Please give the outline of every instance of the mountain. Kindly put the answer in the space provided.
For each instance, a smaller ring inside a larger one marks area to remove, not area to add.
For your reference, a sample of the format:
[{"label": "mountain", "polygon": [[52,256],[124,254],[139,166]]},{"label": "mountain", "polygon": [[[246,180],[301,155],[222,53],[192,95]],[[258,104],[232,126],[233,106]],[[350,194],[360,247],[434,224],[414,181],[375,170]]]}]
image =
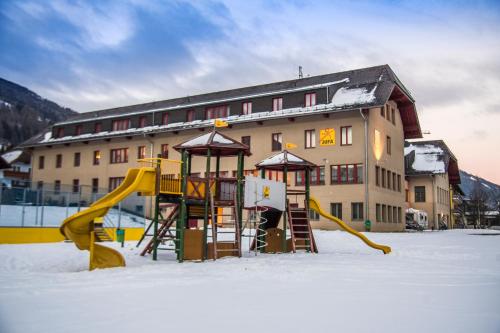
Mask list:
[{"label": "mountain", "polygon": [[479,186],[487,193],[488,193],[492,201],[500,199],[500,186],[496,184],[474,175],[468,173],[460,169],[460,176],[461,182],[460,186],[464,193],[465,197],[470,197],[470,195],[473,191],[475,187]]},{"label": "mountain", "polygon": [[11,145],[16,145],[38,133],[48,126],[56,122],[64,120],[77,113],[71,109],[62,107],[52,101],[45,99],[28,89],[15,83],[0,78],[0,142],[3,146],[7,140]]}]

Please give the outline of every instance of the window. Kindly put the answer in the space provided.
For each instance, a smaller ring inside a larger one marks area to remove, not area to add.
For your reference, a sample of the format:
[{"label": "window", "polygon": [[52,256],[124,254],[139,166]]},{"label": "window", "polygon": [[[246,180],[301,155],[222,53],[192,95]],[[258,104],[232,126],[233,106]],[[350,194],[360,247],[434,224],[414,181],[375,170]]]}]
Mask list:
[{"label": "window", "polygon": [[352,145],[352,126],[347,126],[345,127],[341,127],[341,145]]},{"label": "window", "polygon": [[81,154],[80,152],[76,152],[74,155],[74,165],[75,167],[79,167],[80,166]]},{"label": "window", "polygon": [[282,149],[282,133],[272,133],[272,151],[281,151]]},{"label": "window", "polygon": [[162,125],[168,125],[168,113],[163,113],[162,116]]},{"label": "window", "polygon": [[109,185],[108,189],[110,192],[117,188],[123,182],[124,178],[125,177],[110,177],[109,180]]},{"label": "window", "polygon": [[189,122],[191,122],[195,120],[195,111],[193,110],[188,110],[187,113],[186,121]]},{"label": "window", "polygon": [[[325,167],[323,166],[318,166],[310,171],[310,177],[309,181],[310,185],[324,185],[325,183]],[[295,173],[296,181],[296,186],[301,186],[305,185],[305,171],[298,171]]]},{"label": "window", "polygon": [[61,185],[61,181],[59,180],[55,180],[54,185],[54,194],[58,194],[60,193]]},{"label": "window", "polygon": [[128,148],[120,148],[118,149],[112,149],[110,152],[110,163],[114,164],[115,163],[127,163],[128,161]]},{"label": "window", "polygon": [[56,136],[57,138],[61,138],[64,137],[64,128],[60,127],[61,128],[57,128],[56,132]]},{"label": "window", "polygon": [[146,125],[146,116],[140,116],[139,121],[138,127],[141,128],[145,127]]},{"label": "window", "polygon": [[161,147],[161,157],[165,159],[168,159],[168,149],[169,145],[167,144],[162,144]]},{"label": "window", "polygon": [[92,193],[98,193],[99,179],[97,178],[92,178]]},{"label": "window", "polygon": [[392,182],[393,188],[392,188],[395,192],[397,189],[397,182],[396,173],[392,173],[392,176],[393,180]]},{"label": "window", "polygon": [[101,159],[100,151],[98,150],[93,152],[93,165],[99,165],[100,163],[100,157]]},{"label": "window", "polygon": [[385,117],[385,104],[382,108],[381,106],[381,115],[384,119]]},{"label": "window", "polygon": [[73,179],[72,184],[72,192],[74,193],[78,193],[80,189],[79,180],[80,179]]},{"label": "window", "polygon": [[398,174],[397,177],[397,191],[400,192],[401,192],[401,175]]},{"label": "window", "polygon": [[401,207],[398,207],[397,210],[398,220],[397,218],[398,223],[402,223],[402,211]]},{"label": "window", "polygon": [[391,137],[389,136],[386,137],[387,153],[389,155],[391,155]]},{"label": "window", "polygon": [[272,101],[273,105],[273,109],[271,110],[275,111],[282,110],[283,108],[283,98],[281,97],[277,97],[279,98],[273,98]]},{"label": "window", "polygon": [[206,108],[206,119],[224,118],[229,116],[229,107],[226,105],[223,106],[211,107]]},{"label": "window", "polygon": [[77,125],[75,128],[75,135],[77,136],[82,134],[82,125]]},{"label": "window", "polygon": [[388,219],[387,222],[392,223],[392,206],[388,205],[387,208],[387,215]]},{"label": "window", "polygon": [[387,220],[387,207],[386,205],[382,205],[382,222],[386,222]]},{"label": "window", "polygon": [[363,220],[363,203],[359,202],[355,203],[351,203],[351,218],[353,221],[356,220]]},{"label": "window", "polygon": [[94,133],[98,133],[102,131],[102,124],[100,123],[95,123],[94,126]]},{"label": "window", "polygon": [[376,220],[377,222],[381,222],[382,221],[381,210],[381,206],[380,204],[376,204]]},{"label": "window", "polygon": [[415,202],[425,202],[426,200],[425,190],[425,186],[415,186],[414,188],[415,198]]},{"label": "window", "polygon": [[44,169],[44,163],[45,159],[44,156],[39,156],[38,161],[38,168],[40,169]]},{"label": "window", "polygon": [[138,151],[137,158],[140,159],[144,159],[146,156],[146,147],[144,146],[140,146],[138,147]]},{"label": "window", "polygon": [[242,136],[241,138],[241,142],[246,145],[250,147],[251,141],[251,137],[249,136]]},{"label": "window", "polygon": [[395,109],[393,108],[391,108],[391,119],[394,126],[395,124]]},{"label": "window", "polygon": [[320,218],[319,213],[314,210],[310,209],[309,210],[309,219],[315,221],[319,221]]},{"label": "window", "polygon": [[362,164],[349,164],[347,165],[332,165],[330,175],[331,173],[331,184],[359,184],[363,183],[363,168]]},{"label": "window", "polygon": [[316,105],[316,93],[309,93],[305,94],[305,106],[308,107]]},{"label": "window", "polygon": [[398,223],[398,214],[397,207],[393,206],[393,223]]},{"label": "window", "polygon": [[244,115],[248,115],[252,113],[252,102],[245,102],[243,103],[242,104],[242,114]]},{"label": "window", "polygon": [[387,189],[391,189],[391,173],[388,169],[387,172]]},{"label": "window", "polygon": [[342,219],[342,203],[331,203],[330,205],[330,209],[331,215],[337,217],[337,218]]},{"label": "window", "polygon": [[43,188],[44,182],[42,181],[38,181],[37,184],[37,188],[38,190],[42,190]]},{"label": "window", "polygon": [[391,121],[391,117],[390,108],[391,107],[387,106],[386,113],[386,119],[389,121]]},{"label": "window", "polygon": [[62,166],[62,154],[57,154],[56,157],[56,163],[55,167],[57,168],[61,168]]},{"label": "window", "polygon": [[380,168],[379,166],[375,166],[375,176],[376,186],[380,186]]},{"label": "window", "polygon": [[316,146],[316,139],[315,130],[313,129],[311,130],[305,130],[305,148],[315,148]]},{"label": "window", "polygon": [[381,169],[382,187],[385,188],[386,186],[386,172],[385,168],[383,168]]},{"label": "window", "polygon": [[122,119],[120,120],[114,120],[112,123],[112,129],[113,131],[117,131],[126,130],[130,128],[130,119]]}]

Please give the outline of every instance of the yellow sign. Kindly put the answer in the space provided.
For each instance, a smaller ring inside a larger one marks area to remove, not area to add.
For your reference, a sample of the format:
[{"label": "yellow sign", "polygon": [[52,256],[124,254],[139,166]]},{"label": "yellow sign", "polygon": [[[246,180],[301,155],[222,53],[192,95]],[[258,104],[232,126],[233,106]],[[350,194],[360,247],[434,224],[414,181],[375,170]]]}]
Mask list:
[{"label": "yellow sign", "polygon": [[285,145],[286,149],[292,149],[297,147],[297,145],[293,143],[286,143]]},{"label": "yellow sign", "polygon": [[228,122],[224,121],[225,120],[215,119],[214,125],[218,128],[223,127],[228,127]]},{"label": "yellow sign", "polygon": [[334,146],[335,144],[335,130],[332,128],[329,128],[325,129],[321,129],[320,132],[320,146]]},{"label": "yellow sign", "polygon": [[264,186],[263,189],[263,197],[267,199],[269,198],[270,194],[270,187],[268,186]]}]

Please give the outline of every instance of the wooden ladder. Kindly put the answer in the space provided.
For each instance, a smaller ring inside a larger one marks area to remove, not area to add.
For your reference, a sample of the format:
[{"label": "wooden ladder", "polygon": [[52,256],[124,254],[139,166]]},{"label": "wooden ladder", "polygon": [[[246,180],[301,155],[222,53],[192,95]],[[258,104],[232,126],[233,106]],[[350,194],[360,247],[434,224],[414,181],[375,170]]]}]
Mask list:
[{"label": "wooden ladder", "polygon": [[291,207],[288,201],[287,206],[288,221],[290,229],[292,244],[292,250],[294,253],[298,250],[305,250],[309,252],[317,253],[317,249],[314,237],[310,223],[309,219],[308,210],[308,206],[305,202],[305,207],[301,208]]},{"label": "wooden ladder", "polygon": [[[173,224],[176,220],[179,214],[179,207],[177,204],[167,217],[166,219],[163,219],[157,222],[161,224],[157,232],[157,236],[158,244],[170,240],[175,241],[175,235],[172,231],[171,228]],[[155,243],[153,237],[148,243],[140,255],[144,256],[147,254],[149,254],[153,251]],[[147,235],[148,236],[155,236],[146,233],[154,222],[153,220],[150,225],[146,231],[143,237]]]},{"label": "wooden ladder", "polygon": [[[213,246],[212,250],[213,260],[219,259],[219,253],[229,252],[232,253],[237,252],[238,257],[241,257],[241,237],[238,214],[237,203],[236,197],[234,197],[232,206],[215,206],[214,197],[212,191],[210,191],[210,207],[211,229],[212,232],[210,236],[212,240]],[[216,208],[231,207],[231,214],[216,214]],[[227,240],[219,241],[218,236],[224,234],[234,234],[234,240]],[[231,249],[223,248],[218,248],[218,244],[231,244],[233,245]],[[222,222],[220,223],[217,221],[219,217],[222,217]],[[230,231],[224,229],[226,228],[234,228]],[[221,226],[222,231],[218,230]]]}]

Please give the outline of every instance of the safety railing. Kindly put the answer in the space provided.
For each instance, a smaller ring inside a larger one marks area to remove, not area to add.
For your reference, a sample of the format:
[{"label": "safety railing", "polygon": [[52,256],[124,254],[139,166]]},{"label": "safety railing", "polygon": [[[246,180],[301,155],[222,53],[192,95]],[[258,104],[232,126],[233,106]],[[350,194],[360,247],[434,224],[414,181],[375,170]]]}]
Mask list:
[{"label": "safety railing", "polygon": [[178,160],[174,160],[161,158],[146,158],[138,160],[138,162],[143,165],[156,168],[159,167],[160,169],[160,174],[161,174],[159,183],[160,187],[160,193],[166,194],[170,194],[181,195],[181,173],[182,161]]}]

